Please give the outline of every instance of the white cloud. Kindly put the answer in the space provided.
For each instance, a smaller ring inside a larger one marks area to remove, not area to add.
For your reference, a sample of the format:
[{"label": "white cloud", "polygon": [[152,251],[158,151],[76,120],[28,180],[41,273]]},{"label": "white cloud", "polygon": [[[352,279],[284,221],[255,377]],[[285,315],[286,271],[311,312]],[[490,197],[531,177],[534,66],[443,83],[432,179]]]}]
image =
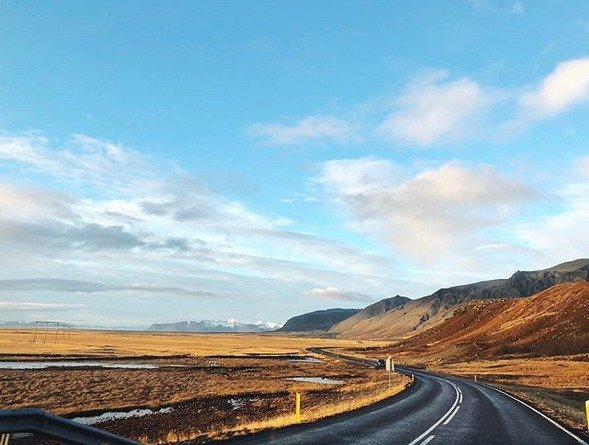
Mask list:
[{"label": "white cloud", "polygon": [[589,100],[589,58],[580,58],[563,62],[557,65],[554,71],[544,78],[537,87],[521,96],[520,103],[521,112],[525,119],[535,119],[555,116],[571,109]]},{"label": "white cloud", "polygon": [[[482,84],[468,77],[451,78],[448,71],[443,69],[423,71],[405,86],[403,90],[390,101],[387,109],[372,121],[373,117],[364,116],[364,123],[358,116],[355,123],[328,115],[318,115],[306,117],[291,125],[272,123],[258,123],[250,126],[250,135],[259,138],[263,145],[292,145],[315,141],[354,142],[378,135],[392,141],[401,141],[419,147],[477,137],[485,133],[490,139],[501,134],[508,136],[527,128],[531,123],[569,111],[589,101],[589,58],[585,57],[561,62],[554,70],[536,85],[525,83],[518,87],[508,88]],[[524,5],[521,1],[498,9],[483,1],[471,1],[474,7],[492,10],[503,13],[524,14]]]},{"label": "white cloud", "polygon": [[[116,294],[123,301],[127,298],[149,298],[155,302],[159,295],[196,297],[225,296],[233,302],[246,301],[254,297],[272,299],[274,308],[284,295],[283,304],[290,304],[287,295],[300,295],[308,288],[335,285],[345,288],[359,283],[371,293],[397,282],[394,262],[387,257],[365,252],[311,233],[301,233],[292,228],[296,223],[279,215],[261,214],[243,203],[213,192],[200,180],[168,162],[163,165],[121,145],[78,135],[63,146],[38,135],[0,136],[0,197],[0,261],[5,276],[18,281],[0,283],[0,287],[20,288],[23,294],[44,291],[58,293],[78,292],[77,298],[91,298],[90,292],[100,293],[100,299]],[[221,313],[209,313],[209,317],[223,317],[222,308],[217,308]],[[29,179],[26,186],[14,177]],[[60,193],[53,192],[49,187],[60,189]],[[89,283],[86,292],[83,283]]]},{"label": "white cloud", "polygon": [[419,77],[408,86],[404,92],[396,102],[397,110],[390,114],[380,125],[377,131],[389,138],[403,140],[421,145],[428,145],[442,140],[452,140],[469,135],[487,106],[492,103],[492,94],[471,79],[463,78],[453,81],[447,80],[448,74],[444,71],[437,71],[428,75]]},{"label": "white cloud", "polygon": [[557,193],[561,199],[563,208],[555,212],[538,217],[517,225],[515,231],[519,239],[532,249],[541,253],[545,257],[545,263],[565,261],[575,258],[587,257],[589,250],[589,231],[587,231],[587,223],[589,219],[589,181],[578,181],[564,185]]},{"label": "white cloud", "polygon": [[28,220],[32,219],[55,218],[71,217],[70,200],[62,194],[46,190],[40,188],[17,186],[5,183],[0,181],[0,215],[5,217],[9,215],[16,218]]},{"label": "white cloud", "polygon": [[359,302],[365,304],[369,302],[374,301],[374,299],[364,294],[356,292],[344,291],[332,286],[329,286],[325,288],[315,288],[310,291],[306,293],[307,296],[330,300],[353,301]]},{"label": "white cloud", "polygon": [[149,294],[151,293],[167,295],[201,297],[218,297],[223,296],[214,293],[182,287],[169,286],[155,286],[139,284],[136,283],[128,285],[107,284],[99,282],[91,282],[78,280],[46,278],[38,279],[10,279],[0,280],[0,291],[20,292],[27,291],[53,291],[69,293],[92,293],[126,291],[137,292]]},{"label": "white cloud", "polygon": [[[399,168],[385,160],[360,159],[354,160],[331,161],[324,164],[321,173],[315,181],[325,187],[331,199],[335,199],[346,211],[354,228],[359,231],[386,240],[395,248],[421,261],[431,261],[443,256],[446,251],[467,240],[470,236],[485,228],[501,224],[516,211],[520,204],[533,200],[537,197],[537,193],[525,185],[505,177],[490,166],[449,162],[437,167],[425,170],[411,177],[396,174]],[[375,166],[376,174],[372,174],[371,165]]]},{"label": "white cloud", "polygon": [[134,190],[142,190],[147,195],[158,182],[148,159],[135,151],[125,148],[121,145],[83,135],[75,134],[66,148],[55,148],[55,143],[45,136],[28,135],[18,135],[0,136],[0,160],[13,165],[17,168],[25,168],[30,171],[49,176],[56,180],[69,181],[86,186],[90,185],[104,193],[123,192],[128,193]]},{"label": "white cloud", "polygon": [[376,192],[390,186],[392,180],[403,174],[403,169],[391,161],[375,158],[367,158],[336,160],[324,162],[321,166],[321,175],[313,179],[315,183],[321,184],[339,194],[348,195],[362,194],[367,193]]},{"label": "white cloud", "polygon": [[293,125],[286,125],[271,123],[261,123],[253,124],[250,128],[250,134],[254,137],[260,138],[263,145],[294,145],[316,140],[330,141],[334,141],[338,143],[345,143],[360,140],[356,127],[349,122],[345,120],[328,115],[318,115],[303,118]]},{"label": "white cloud", "polygon": [[13,311],[52,311],[73,310],[82,309],[87,307],[83,304],[49,303],[29,302],[0,301],[0,310]]}]

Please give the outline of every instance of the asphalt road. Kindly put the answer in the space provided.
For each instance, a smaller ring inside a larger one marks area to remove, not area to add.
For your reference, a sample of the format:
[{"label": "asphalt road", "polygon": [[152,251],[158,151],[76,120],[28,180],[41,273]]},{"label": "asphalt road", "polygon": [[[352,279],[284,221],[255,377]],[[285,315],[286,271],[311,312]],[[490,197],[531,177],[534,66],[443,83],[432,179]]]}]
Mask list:
[{"label": "asphalt road", "polygon": [[360,410],[313,423],[299,425],[237,438],[227,442],[233,444],[271,444],[276,445],[309,444],[355,444],[454,445],[465,444],[534,445],[587,444],[580,438],[512,397],[493,388],[466,380],[435,375],[417,370],[396,368],[401,371],[415,374],[416,385],[390,399]]}]

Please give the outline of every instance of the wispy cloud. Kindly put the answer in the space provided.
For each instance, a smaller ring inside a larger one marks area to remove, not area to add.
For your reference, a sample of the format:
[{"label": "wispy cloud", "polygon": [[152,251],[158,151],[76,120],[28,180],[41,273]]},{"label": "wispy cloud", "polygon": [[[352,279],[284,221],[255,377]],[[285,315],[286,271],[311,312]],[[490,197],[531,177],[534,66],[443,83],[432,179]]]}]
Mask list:
[{"label": "wispy cloud", "polygon": [[344,301],[353,301],[365,304],[374,301],[374,299],[362,293],[346,291],[341,290],[336,287],[329,286],[325,288],[315,288],[305,294],[308,296],[329,300]]},{"label": "wispy cloud", "polygon": [[51,302],[45,303],[31,302],[0,301],[0,310],[9,311],[21,311],[25,312],[34,311],[53,311],[76,310],[82,309],[86,307],[84,304],[53,303]]},{"label": "wispy cloud", "polygon": [[524,242],[529,248],[542,253],[543,256],[551,261],[565,261],[572,258],[586,257],[589,250],[589,234],[585,228],[586,224],[589,219],[589,156],[575,158],[572,168],[567,171],[569,175],[568,180],[553,192],[560,198],[560,205],[558,209],[516,225],[515,232],[518,238]]},{"label": "wispy cloud", "polygon": [[[13,175],[5,175],[0,181],[0,191],[6,199],[0,201],[0,262],[5,265],[5,274],[16,279],[0,282],[0,289],[25,292],[45,291],[80,294],[78,298],[89,298],[88,294],[121,295],[130,298],[152,295],[183,297],[223,297],[245,302],[251,297],[273,298],[277,295],[303,295],[306,289],[334,284],[343,288],[361,282],[371,292],[395,282],[395,262],[387,257],[365,252],[312,233],[303,233],[293,229],[293,222],[283,216],[256,212],[244,203],[213,192],[203,181],[168,162],[159,163],[121,145],[78,135],[63,145],[36,134],[0,136],[0,163],[6,170],[31,179],[25,186]],[[47,185],[58,187],[61,192],[56,192]]]},{"label": "wispy cloud", "polygon": [[336,199],[347,213],[354,228],[359,231],[386,240],[396,249],[421,261],[434,261],[471,235],[487,227],[500,224],[523,204],[538,198],[538,193],[527,185],[505,177],[489,165],[473,165],[457,162],[448,162],[436,167],[424,170],[413,176],[399,171],[399,167],[385,160],[366,159],[331,161],[324,163],[315,182],[322,185],[327,192],[330,199]]},{"label": "wispy cloud", "polygon": [[398,139],[424,146],[440,141],[458,139],[469,135],[484,111],[492,102],[492,93],[471,79],[465,78],[449,80],[447,71],[438,71],[425,75],[421,75],[411,83],[396,101],[395,111],[388,116],[379,126],[378,131],[387,137],[393,139]]},{"label": "wispy cloud", "polygon": [[553,117],[589,101],[589,58],[578,58],[561,63],[537,85],[521,96],[520,103],[520,109],[523,119],[530,119],[530,120]]},{"label": "wispy cloud", "polygon": [[129,291],[145,293],[153,293],[167,295],[185,296],[206,297],[220,297],[221,295],[211,292],[172,286],[154,286],[138,284],[118,285],[95,282],[76,280],[49,278],[31,278],[27,279],[18,279],[0,280],[0,291],[51,291],[73,293],[92,293],[122,291]]},{"label": "wispy cloud", "polygon": [[356,126],[345,120],[329,115],[318,115],[304,118],[292,125],[288,125],[273,123],[261,123],[253,124],[249,130],[251,136],[259,139],[262,144],[278,146],[285,145],[296,145],[314,141],[323,141],[340,143],[340,144],[357,141],[360,139]]},{"label": "wispy cloud", "polygon": [[[452,77],[448,70],[425,70],[418,73],[398,92],[386,100],[387,106],[361,119],[362,113],[356,113],[355,124],[329,115],[308,116],[291,125],[272,123],[260,123],[250,126],[250,134],[266,145],[298,145],[314,141],[329,141],[337,143],[347,143],[362,140],[369,140],[377,135],[387,140],[416,148],[428,148],[468,139],[476,139],[484,135],[488,138],[511,136],[539,121],[565,113],[589,101],[589,58],[579,58],[560,62],[551,73],[537,83],[529,82],[510,88],[484,84],[470,77]],[[525,10],[522,2],[515,2],[509,11],[514,14],[522,14]],[[485,2],[475,2],[481,8],[491,7]]]}]

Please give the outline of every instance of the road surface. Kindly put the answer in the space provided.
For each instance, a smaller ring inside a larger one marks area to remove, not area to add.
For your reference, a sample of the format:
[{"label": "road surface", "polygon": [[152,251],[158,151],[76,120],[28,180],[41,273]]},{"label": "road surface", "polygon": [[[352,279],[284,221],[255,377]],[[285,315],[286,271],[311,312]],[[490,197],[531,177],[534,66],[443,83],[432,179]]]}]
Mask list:
[{"label": "road surface", "polygon": [[260,433],[231,440],[227,442],[236,445],[264,444],[281,445],[306,444],[312,445],[333,444],[352,444],[457,445],[468,444],[527,445],[588,444],[580,438],[512,397],[493,388],[462,379],[436,375],[421,371],[397,367],[398,371],[415,374],[415,383],[412,387],[390,399],[357,411],[340,415],[330,419]]}]

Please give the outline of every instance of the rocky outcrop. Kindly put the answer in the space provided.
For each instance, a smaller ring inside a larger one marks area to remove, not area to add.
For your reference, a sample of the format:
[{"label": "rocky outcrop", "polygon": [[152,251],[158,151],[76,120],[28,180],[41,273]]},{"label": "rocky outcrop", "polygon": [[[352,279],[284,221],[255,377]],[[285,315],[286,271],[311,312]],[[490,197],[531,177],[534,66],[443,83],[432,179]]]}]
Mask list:
[{"label": "rocky outcrop", "polygon": [[535,271],[518,271],[511,276],[507,281],[507,285],[516,289],[520,296],[529,296],[535,294],[551,287],[557,284],[572,282],[576,282],[589,281],[589,260],[585,260],[581,259],[556,266],[545,270]]},{"label": "rocky outcrop", "polygon": [[361,315],[367,317],[372,317],[384,314],[386,312],[394,308],[400,307],[411,300],[405,296],[396,295],[396,296],[387,298],[370,305],[361,311]]}]

